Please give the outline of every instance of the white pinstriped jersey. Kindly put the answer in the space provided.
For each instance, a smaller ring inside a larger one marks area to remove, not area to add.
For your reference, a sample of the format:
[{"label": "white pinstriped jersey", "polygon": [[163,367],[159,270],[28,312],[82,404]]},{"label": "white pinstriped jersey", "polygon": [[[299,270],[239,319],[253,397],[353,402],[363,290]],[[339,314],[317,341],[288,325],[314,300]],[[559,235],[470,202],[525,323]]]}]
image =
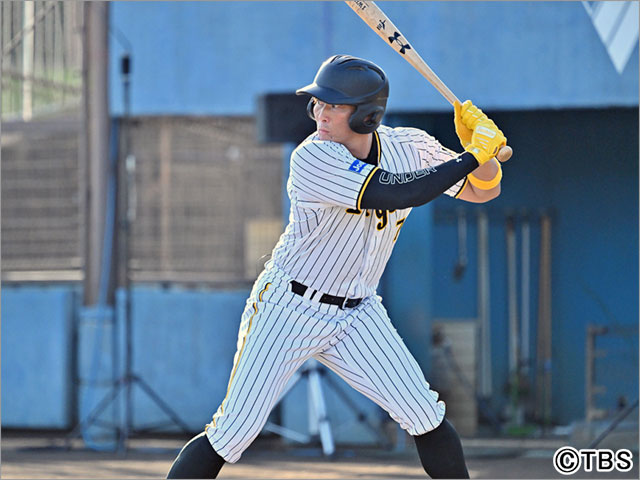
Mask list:
[{"label": "white pinstriped jersey", "polygon": [[[418,129],[380,126],[374,136],[374,165],[355,159],[344,145],[310,136],[293,152],[287,189],[291,202],[290,221],[273,252],[272,259],[255,282],[241,319],[235,356],[226,395],[205,431],[214,450],[228,462],[235,463],[260,431],[295,371],[310,358],[314,358],[342,377],[347,383],[380,406],[411,435],[421,435],[436,428],[445,416],[446,406],[432,389],[392,323],[375,290],[403,223],[411,209],[391,211],[361,210],[362,194],[377,168],[390,173],[384,175],[387,182],[400,182],[414,175],[429,175],[429,169],[457,156],[428,134]],[[323,293],[363,300],[351,308],[321,302],[319,297],[306,297],[292,290],[292,279]],[[455,197],[465,187],[462,179],[445,193]]]},{"label": "white pinstriped jersey", "polygon": [[[381,210],[360,210],[362,192],[377,168],[396,174],[405,174],[441,164],[460,155],[442,146],[434,137],[419,129],[403,127],[393,128],[381,125],[374,134],[374,142],[377,142],[378,162],[376,166],[355,159],[344,145],[329,141],[319,141],[315,132],[295,149],[291,157],[291,168],[287,189],[291,204],[289,223],[273,251],[272,260],[274,264],[299,282],[320,292],[342,297],[359,298],[374,295],[378,284],[401,228],[412,208],[391,211]],[[444,193],[455,197],[462,189],[465,180],[461,180]],[[402,175],[388,177],[389,182],[399,181]]]}]

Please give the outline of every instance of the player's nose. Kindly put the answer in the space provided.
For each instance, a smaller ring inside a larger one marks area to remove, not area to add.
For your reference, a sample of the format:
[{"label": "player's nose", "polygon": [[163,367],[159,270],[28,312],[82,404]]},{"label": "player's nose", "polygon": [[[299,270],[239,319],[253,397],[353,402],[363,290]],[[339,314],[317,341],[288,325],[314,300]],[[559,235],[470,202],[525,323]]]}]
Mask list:
[{"label": "player's nose", "polygon": [[323,103],[318,103],[315,107],[314,115],[315,117],[318,122],[327,122],[328,120],[328,111],[329,111],[326,107],[327,105]]}]

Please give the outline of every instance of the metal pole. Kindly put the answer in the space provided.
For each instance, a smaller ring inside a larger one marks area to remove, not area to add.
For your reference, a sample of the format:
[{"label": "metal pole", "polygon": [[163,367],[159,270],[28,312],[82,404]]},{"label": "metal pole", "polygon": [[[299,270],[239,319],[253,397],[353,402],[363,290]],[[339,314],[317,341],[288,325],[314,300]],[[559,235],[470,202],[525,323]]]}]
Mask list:
[{"label": "metal pole", "polygon": [[509,216],[506,220],[506,239],[507,261],[508,296],[508,315],[509,335],[508,362],[510,374],[517,378],[518,362],[519,355],[518,342],[519,333],[518,328],[517,299],[517,280],[516,249],[515,226],[515,220],[513,216]]},{"label": "metal pole", "polygon": [[521,290],[521,365],[526,378],[529,372],[530,352],[530,226],[529,219],[525,214],[522,224],[522,251]]},{"label": "metal pole", "polygon": [[506,219],[506,237],[507,271],[508,321],[508,326],[509,338],[508,342],[509,384],[509,390],[511,406],[511,423],[520,426],[523,424],[523,414],[520,403],[519,393],[520,389],[519,360],[520,356],[519,349],[518,309],[517,294],[517,264],[515,217],[509,214]]},{"label": "metal pole", "polygon": [[[309,417],[314,419],[313,424],[314,428],[319,434],[323,452],[327,456],[333,455],[335,451],[335,446],[330,424],[328,419],[327,410],[324,398],[319,370],[319,365],[315,359],[309,360],[308,390],[313,412],[313,415]],[[310,430],[313,435],[316,432]]]},{"label": "metal pole", "polygon": [[545,429],[550,426],[551,418],[552,394],[551,390],[552,358],[552,329],[551,306],[551,218],[548,213],[542,213],[541,220],[540,261],[538,310],[538,335],[537,350],[538,372],[536,385],[537,393],[536,404],[538,411],[538,415]]},{"label": "metal pole", "polygon": [[87,180],[88,190],[86,194],[87,201],[86,218],[84,294],[84,305],[92,305],[97,302],[100,283],[100,272],[102,257],[104,229],[104,221],[106,209],[107,187],[109,175],[109,141],[108,80],[107,76],[108,48],[107,36],[108,28],[108,2],[85,2],[85,25],[84,36],[85,40],[84,73],[85,77],[84,88],[84,123],[86,127],[86,148]]},{"label": "metal pole", "polygon": [[132,156],[130,150],[130,126],[129,122],[130,116],[130,55],[123,55],[121,62],[121,71],[123,80],[124,112],[122,126],[124,130],[124,140],[123,151],[126,156],[125,165],[121,165],[120,179],[125,180],[120,183],[122,187],[122,240],[121,247],[122,255],[121,266],[123,274],[123,287],[125,295],[125,310],[124,315],[125,337],[125,392],[126,398],[125,409],[125,419],[123,431],[124,440],[120,446],[121,451],[125,448],[124,444],[129,437],[129,433],[133,428],[132,395],[132,331],[131,304],[131,281],[130,274],[131,236],[132,212],[130,202],[134,170]]},{"label": "metal pole", "polygon": [[35,1],[25,1],[23,4],[23,29],[24,33],[23,40],[23,85],[22,120],[27,121],[32,119],[33,99],[33,82],[32,82],[34,67],[34,43]]},{"label": "metal pole", "polygon": [[585,372],[586,376],[585,383],[585,389],[586,397],[585,401],[586,419],[587,423],[591,422],[595,420],[604,418],[606,415],[606,410],[596,408],[595,395],[605,393],[606,389],[602,386],[596,385],[595,370],[596,358],[604,356],[604,351],[596,349],[596,337],[607,333],[607,328],[595,325],[587,325],[585,353],[586,352]]},{"label": "metal pole", "polygon": [[598,446],[599,443],[616,428],[619,423],[631,413],[634,409],[638,407],[639,403],[639,399],[637,397],[634,402],[626,408],[619,412],[608,427],[596,438],[588,445],[588,448],[592,449]]},{"label": "metal pole", "polygon": [[479,393],[480,397],[485,399],[491,396],[492,391],[490,327],[490,283],[489,260],[489,230],[487,213],[479,209],[478,216],[478,297],[479,311],[478,315],[479,321],[480,339],[479,343],[480,347],[480,358],[478,364],[477,378],[479,379]]}]

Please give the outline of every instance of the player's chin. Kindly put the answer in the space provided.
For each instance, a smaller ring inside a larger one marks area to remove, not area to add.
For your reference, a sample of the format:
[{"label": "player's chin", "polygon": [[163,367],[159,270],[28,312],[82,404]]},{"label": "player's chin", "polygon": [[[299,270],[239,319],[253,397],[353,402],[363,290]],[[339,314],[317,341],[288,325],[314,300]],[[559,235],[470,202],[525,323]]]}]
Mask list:
[{"label": "player's chin", "polygon": [[331,137],[328,131],[327,130],[319,129],[318,128],[317,133],[319,140],[331,140]]}]

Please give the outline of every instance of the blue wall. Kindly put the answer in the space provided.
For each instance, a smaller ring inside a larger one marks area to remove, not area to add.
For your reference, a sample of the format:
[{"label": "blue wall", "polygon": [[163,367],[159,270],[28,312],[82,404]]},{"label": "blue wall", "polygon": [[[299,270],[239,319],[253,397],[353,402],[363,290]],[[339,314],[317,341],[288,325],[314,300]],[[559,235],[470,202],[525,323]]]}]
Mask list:
[{"label": "blue wall", "polygon": [[2,310],[2,427],[55,428],[67,428],[72,420],[74,403],[72,370],[74,347],[72,331],[76,296],[72,287],[19,287],[15,288],[3,286],[1,294]]},{"label": "blue wall", "polygon": [[[124,35],[131,45],[133,62],[132,85],[132,114],[251,114],[255,111],[256,97],[266,92],[290,92],[310,82],[321,61],[335,53],[348,53],[370,59],[382,66],[391,78],[389,111],[449,110],[449,106],[431,85],[375,34],[342,2],[237,2],[112,2],[111,7],[111,25],[119,33],[111,36],[110,99],[115,115],[122,113],[122,95],[118,60],[125,47],[119,37]],[[618,75],[581,2],[382,2],[383,9],[442,80],[461,98],[471,98],[485,108],[509,109],[582,106],[638,105],[638,55],[637,47],[622,75]]]},{"label": "blue wall", "polygon": [[[598,397],[598,406],[614,409],[618,396],[625,395],[629,401],[637,395],[638,385],[638,163],[638,113],[637,109],[589,109],[554,111],[491,113],[492,118],[503,127],[515,149],[514,158],[505,164],[501,196],[486,205],[462,204],[446,197],[434,200],[433,262],[432,275],[433,317],[438,318],[473,318],[477,312],[476,278],[476,218],[478,209],[486,209],[490,220],[492,367],[495,408],[501,409],[506,398],[508,326],[505,218],[507,214],[517,214],[517,241],[520,241],[521,216],[525,210],[531,218],[532,278],[531,321],[537,320],[539,241],[539,217],[542,212],[550,212],[552,220],[552,294],[553,416],[555,421],[566,422],[584,417],[585,340],[587,324],[605,325],[612,331],[603,343],[608,359],[599,361],[617,375],[598,372],[598,382],[606,385],[607,393]],[[462,280],[456,281],[452,275],[457,253],[456,223],[437,212],[452,215],[459,206],[465,206],[469,223],[468,239],[469,268]],[[392,121],[426,128],[452,148],[459,148],[448,114],[394,117]],[[532,322],[531,349],[535,353],[535,328]]]},{"label": "blue wall", "polygon": [[[108,319],[80,316],[80,289],[76,286],[37,286],[31,287],[2,285],[3,321],[2,336],[2,427],[29,428],[69,428],[75,425],[74,408],[78,405],[80,419],[84,419],[112,389],[104,384],[115,378],[121,378],[124,366],[124,293],[119,291],[116,325],[117,351],[116,371],[114,376],[112,322]],[[138,375],[195,431],[200,430],[213,414],[224,397],[235,351],[239,321],[249,289],[225,291],[191,291],[178,288],[141,287],[134,288],[132,299],[132,324],[133,372]],[[139,429],[151,423],[168,422],[168,418],[136,383],[133,388],[134,426]],[[97,417],[104,421],[114,421],[115,401]],[[116,400],[122,409],[123,394],[121,390]],[[75,362],[76,337],[78,358]]]},{"label": "blue wall", "polygon": [[[133,359],[134,369],[183,419],[195,431],[202,429],[210,419],[225,395],[236,347],[238,328],[249,290],[215,291],[189,291],[178,288],[160,289],[149,287],[136,288],[131,316],[134,320],[133,343],[138,346]],[[135,399],[137,407],[136,420],[138,425],[158,420],[158,409],[139,388]]]}]

